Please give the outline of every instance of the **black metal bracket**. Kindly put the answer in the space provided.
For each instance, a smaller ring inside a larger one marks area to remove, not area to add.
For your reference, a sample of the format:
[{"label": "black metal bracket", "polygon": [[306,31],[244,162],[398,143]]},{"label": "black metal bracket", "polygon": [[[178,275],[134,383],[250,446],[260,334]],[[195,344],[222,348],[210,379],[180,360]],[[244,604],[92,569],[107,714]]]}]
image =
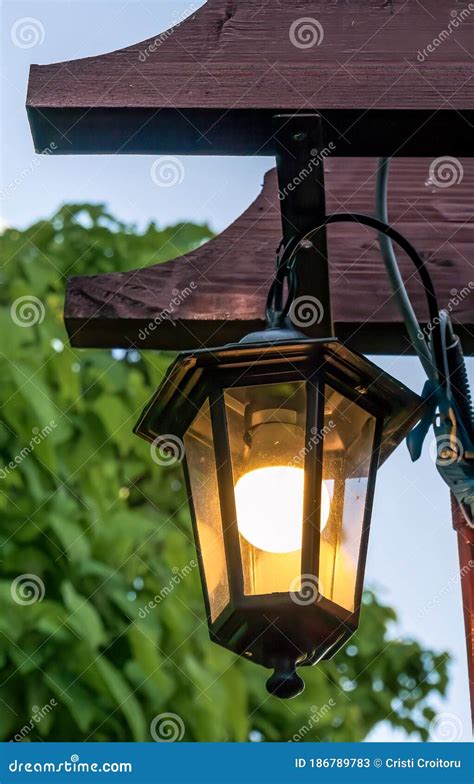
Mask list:
[{"label": "black metal bracket", "polygon": [[326,213],[325,206],[324,157],[329,153],[323,143],[322,121],[320,115],[313,113],[301,114],[279,114],[274,116],[274,126],[275,154],[278,174],[279,196],[282,220],[283,240],[285,245],[296,235],[307,232],[322,223],[322,228],[310,241],[302,243],[298,248],[295,261],[297,283],[294,302],[290,312],[290,318],[296,327],[310,337],[330,337],[334,335],[331,310],[326,230],[324,224]]}]

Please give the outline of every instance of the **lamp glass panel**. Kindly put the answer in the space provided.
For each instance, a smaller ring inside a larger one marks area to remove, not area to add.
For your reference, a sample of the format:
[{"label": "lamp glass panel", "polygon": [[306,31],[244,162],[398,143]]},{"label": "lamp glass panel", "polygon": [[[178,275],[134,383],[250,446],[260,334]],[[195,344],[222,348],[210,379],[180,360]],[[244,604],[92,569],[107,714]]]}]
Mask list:
[{"label": "lamp glass panel", "polygon": [[224,395],[242,564],[245,595],[259,595],[300,590],[303,508],[305,426],[306,416],[306,392],[304,382],[289,382],[226,389]]},{"label": "lamp glass panel", "polygon": [[215,620],[229,603],[230,595],[224,545],[216,466],[212,433],[209,402],[206,400],[184,436],[185,451],[198,537],[198,545],[202,560],[210,609],[211,623]]},{"label": "lamp glass panel", "polygon": [[328,488],[331,498],[330,511],[327,523],[321,531],[319,563],[319,590],[322,595],[350,612],[354,610],[358,599],[355,595],[367,492],[368,479],[374,442],[375,418],[360,406],[326,385],[325,392],[323,467],[323,483]]}]

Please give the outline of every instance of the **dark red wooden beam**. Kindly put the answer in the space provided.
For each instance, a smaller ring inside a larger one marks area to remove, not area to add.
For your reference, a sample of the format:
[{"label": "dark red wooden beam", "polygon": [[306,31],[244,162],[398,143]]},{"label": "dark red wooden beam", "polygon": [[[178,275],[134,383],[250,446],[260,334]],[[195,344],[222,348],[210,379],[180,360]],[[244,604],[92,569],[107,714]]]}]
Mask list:
[{"label": "dark red wooden beam", "polygon": [[36,149],[40,151],[54,142],[58,153],[80,153],[275,154],[272,119],[275,112],[318,111],[324,116],[324,136],[336,143],[338,156],[375,155],[472,155],[472,127],[474,123],[473,61],[474,15],[467,4],[456,4],[449,0],[354,0],[350,2],[257,0],[210,0],[180,26],[142,42],[108,54],[31,68],[27,105]]},{"label": "dark red wooden beam", "polygon": [[[267,292],[274,272],[275,251],[282,233],[276,173],[268,172],[261,195],[227,230],[205,245],[176,260],[130,272],[74,277],[68,283],[65,318],[73,346],[113,347],[137,345],[141,347],[180,350],[238,340],[245,333],[262,326]],[[474,235],[471,212],[474,183],[474,160],[462,160],[461,182],[445,189],[429,182],[430,159],[395,159],[392,165],[389,196],[390,219],[424,255],[437,290],[441,306],[449,308],[466,353],[474,353]],[[411,348],[392,296],[374,233],[365,227],[339,225],[328,227],[329,265],[336,334],[365,353],[411,353]],[[325,159],[327,211],[345,210],[373,213],[375,159],[329,159]],[[424,294],[409,260],[400,254],[400,264],[420,320],[427,319]]]}]

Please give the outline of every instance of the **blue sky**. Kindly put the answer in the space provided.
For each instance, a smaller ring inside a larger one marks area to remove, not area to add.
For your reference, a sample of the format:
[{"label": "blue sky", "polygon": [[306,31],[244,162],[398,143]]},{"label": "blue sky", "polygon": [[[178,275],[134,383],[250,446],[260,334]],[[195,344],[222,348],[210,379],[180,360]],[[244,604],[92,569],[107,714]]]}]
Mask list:
[{"label": "blue sky", "polygon": [[[259,192],[264,172],[274,165],[271,158],[184,158],[185,175],[182,183],[172,188],[157,188],[149,175],[154,156],[46,156],[38,161],[34,154],[24,106],[29,63],[45,63],[102,53],[154,36],[172,24],[190,5],[185,1],[143,2],[139,0],[95,0],[94,4],[76,0],[4,2],[2,54],[2,141],[1,182],[3,188],[20,176],[22,181],[0,205],[2,224],[23,227],[52,214],[63,202],[105,202],[117,217],[143,226],[152,219],[162,226],[180,220],[207,221],[217,232],[223,229],[243,211]],[[401,446],[379,472],[367,569],[367,583],[377,589],[383,599],[395,607],[400,618],[396,633],[414,637],[437,650],[448,649],[453,657],[448,699],[440,705],[440,710],[454,715],[464,729],[463,740],[471,740],[465,645],[456,539],[452,530],[448,490],[439,477],[426,445],[422,459],[412,466],[405,445]],[[416,358],[378,357],[375,362],[419,392],[425,379]],[[21,48],[12,42],[11,29],[16,20],[29,16],[40,22],[38,44],[32,48]],[[405,740],[404,734],[391,731],[387,726],[380,726],[370,737],[375,740]],[[474,360],[467,361],[471,382],[474,383]],[[435,608],[426,610],[430,601]]]}]

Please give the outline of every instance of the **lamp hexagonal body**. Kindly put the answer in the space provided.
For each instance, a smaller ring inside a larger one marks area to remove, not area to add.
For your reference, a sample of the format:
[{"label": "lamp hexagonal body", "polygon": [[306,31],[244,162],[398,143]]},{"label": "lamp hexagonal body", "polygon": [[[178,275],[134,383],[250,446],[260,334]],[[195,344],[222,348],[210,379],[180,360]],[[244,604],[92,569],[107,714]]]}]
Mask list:
[{"label": "lamp hexagonal body", "polygon": [[333,338],[326,340],[292,339],[258,340],[179,354],[134,430],[137,434],[166,448],[166,437],[183,439],[185,471],[211,640],[266,667],[276,668],[267,686],[276,695],[286,697],[300,693],[302,682],[295,672],[295,665],[308,665],[333,655],[358,627],[371,512],[377,468],[415,424],[422,412],[422,399],[360,355],[354,353]]}]

